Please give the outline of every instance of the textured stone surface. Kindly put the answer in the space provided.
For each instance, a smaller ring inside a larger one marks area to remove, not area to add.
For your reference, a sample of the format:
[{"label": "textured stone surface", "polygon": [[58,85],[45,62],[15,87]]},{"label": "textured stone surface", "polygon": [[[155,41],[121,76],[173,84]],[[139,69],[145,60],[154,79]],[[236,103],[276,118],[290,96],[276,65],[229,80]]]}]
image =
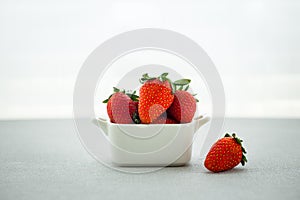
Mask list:
[{"label": "textured stone surface", "polygon": [[103,166],[97,162],[85,151],[77,137],[72,120],[54,120],[4,121],[0,122],[0,199],[73,199],[153,199],[238,199],[300,199],[300,143],[300,120],[267,120],[227,119],[223,130],[236,131],[244,139],[249,161],[245,168],[239,167],[227,172],[216,174],[209,173],[202,167],[201,160],[195,158],[189,166],[169,168],[165,168],[157,172],[139,175],[126,174],[115,171]]}]

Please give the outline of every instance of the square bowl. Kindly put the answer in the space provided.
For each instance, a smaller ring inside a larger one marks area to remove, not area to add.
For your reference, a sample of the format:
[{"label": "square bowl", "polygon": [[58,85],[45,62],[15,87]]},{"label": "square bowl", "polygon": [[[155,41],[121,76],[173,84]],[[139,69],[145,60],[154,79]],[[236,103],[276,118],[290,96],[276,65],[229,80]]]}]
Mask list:
[{"label": "square bowl", "polygon": [[112,123],[107,120],[100,118],[92,120],[94,124],[100,127],[107,137],[110,143],[110,149],[112,157],[112,163],[118,166],[181,166],[187,164],[191,158],[193,138],[198,129],[210,121],[210,117],[206,116],[201,116],[194,119],[192,122],[183,124],[118,124]]}]

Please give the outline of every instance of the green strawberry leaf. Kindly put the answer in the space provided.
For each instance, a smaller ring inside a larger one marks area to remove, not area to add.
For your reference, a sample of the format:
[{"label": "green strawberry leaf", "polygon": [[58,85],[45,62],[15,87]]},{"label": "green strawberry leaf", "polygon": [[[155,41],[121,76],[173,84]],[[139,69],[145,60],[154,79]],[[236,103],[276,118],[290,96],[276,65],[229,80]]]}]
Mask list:
[{"label": "green strawberry leaf", "polygon": [[108,98],[101,102],[103,103],[107,103],[111,97],[113,95],[111,94]]},{"label": "green strawberry leaf", "polygon": [[190,83],[192,81],[189,79],[179,79],[181,80],[177,80],[173,83],[176,85],[186,85]]},{"label": "green strawberry leaf", "polygon": [[224,137],[231,137],[229,133],[226,133]]},{"label": "green strawberry leaf", "polygon": [[168,73],[165,73],[161,74],[161,77],[165,77],[169,74]]},{"label": "green strawberry leaf", "polygon": [[121,90],[115,87],[113,87],[113,90],[115,93],[120,91]]},{"label": "green strawberry leaf", "polygon": [[146,79],[150,78],[148,74],[148,73],[144,74],[141,76]]},{"label": "green strawberry leaf", "polygon": [[164,73],[159,76],[159,80],[163,82],[169,79],[167,79],[168,73]]}]

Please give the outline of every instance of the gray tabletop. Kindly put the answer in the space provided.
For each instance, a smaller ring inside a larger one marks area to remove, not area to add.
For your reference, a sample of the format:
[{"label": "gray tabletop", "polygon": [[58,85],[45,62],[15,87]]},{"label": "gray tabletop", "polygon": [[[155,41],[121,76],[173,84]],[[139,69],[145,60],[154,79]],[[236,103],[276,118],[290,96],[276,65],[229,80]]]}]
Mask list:
[{"label": "gray tabletop", "polygon": [[226,119],[224,130],[235,131],[244,139],[249,161],[245,167],[239,167],[227,172],[215,174],[206,171],[202,165],[203,160],[193,159],[189,166],[181,167],[168,167],[153,173],[137,175],[122,173],[115,171],[103,166],[92,158],[85,150],[77,137],[72,120],[0,121],[0,199],[120,199],[215,199],[219,198],[226,199],[300,199],[300,151],[299,140],[300,120],[273,120],[261,119],[257,120],[237,119]]}]

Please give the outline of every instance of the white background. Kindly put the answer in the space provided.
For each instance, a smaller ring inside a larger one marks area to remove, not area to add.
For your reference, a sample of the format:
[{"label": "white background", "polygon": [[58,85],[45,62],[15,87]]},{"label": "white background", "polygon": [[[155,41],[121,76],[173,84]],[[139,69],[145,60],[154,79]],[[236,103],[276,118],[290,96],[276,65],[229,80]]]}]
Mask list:
[{"label": "white background", "polygon": [[72,117],[72,100],[73,88],[76,76],[82,64],[89,54],[93,50],[105,40],[117,34],[134,29],[150,27],[170,29],[181,33],[189,37],[201,45],[213,60],[220,73],[224,84],[227,101],[226,117],[241,117],[300,118],[300,1],[293,0],[281,1],[203,1],[199,0],[171,1],[131,1],[92,1],[60,0],[42,1],[38,0],[16,1],[0,0],[0,119],[39,118],[59,118]]}]

